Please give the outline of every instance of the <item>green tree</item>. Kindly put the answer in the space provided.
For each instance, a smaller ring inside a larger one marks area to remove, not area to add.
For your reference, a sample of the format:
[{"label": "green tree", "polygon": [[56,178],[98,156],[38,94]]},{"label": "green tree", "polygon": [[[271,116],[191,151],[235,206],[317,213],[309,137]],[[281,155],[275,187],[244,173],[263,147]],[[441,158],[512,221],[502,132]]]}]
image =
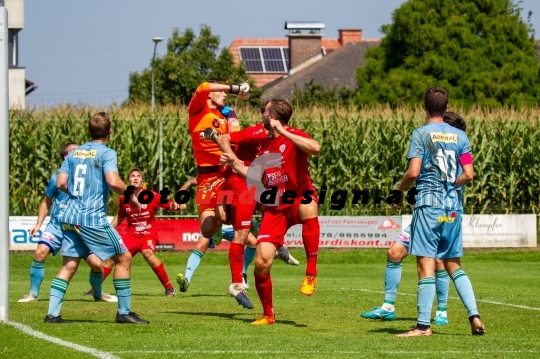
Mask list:
[{"label": "green tree", "polygon": [[[253,85],[253,81],[247,75],[243,64],[237,65],[233,62],[232,54],[225,48],[219,51],[219,37],[212,34],[209,26],[202,24],[198,38],[192,29],[188,28],[181,34],[177,28],[173,29],[172,37],[167,41],[167,53],[162,57],[156,57],[154,65],[155,87],[155,96],[156,104],[175,104],[179,103],[188,104],[195,90],[200,83],[209,80],[217,80],[228,84],[246,82]],[[129,73],[129,95],[127,103],[145,102],[149,103],[151,99],[151,62],[149,67],[139,72]],[[256,90],[252,101],[257,102],[256,95],[260,92]]]},{"label": "green tree", "polygon": [[512,0],[409,0],[394,11],[391,24],[383,26],[381,30],[385,35],[380,47],[367,50],[365,67],[357,69],[358,90],[355,100],[356,105],[372,105],[385,102],[393,106],[420,103],[424,92],[429,86],[439,86],[448,90],[452,104],[463,106],[480,105],[493,107],[508,106],[518,107],[536,104],[540,97],[539,84],[539,61],[536,57],[534,35],[529,19],[527,23],[520,17],[522,8]]}]

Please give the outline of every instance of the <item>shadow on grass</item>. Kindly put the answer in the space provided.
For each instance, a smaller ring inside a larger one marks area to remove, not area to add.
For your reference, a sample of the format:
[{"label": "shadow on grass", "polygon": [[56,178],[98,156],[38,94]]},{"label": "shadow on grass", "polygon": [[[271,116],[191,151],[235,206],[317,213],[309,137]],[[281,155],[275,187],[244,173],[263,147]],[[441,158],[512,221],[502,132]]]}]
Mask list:
[{"label": "shadow on grass", "polygon": [[[412,325],[410,326],[397,329],[398,328],[381,328],[370,330],[368,331],[371,333],[381,333],[396,334],[400,334],[406,332],[411,329]],[[444,333],[443,333],[437,330],[437,327],[431,326],[432,331],[434,336],[447,335],[454,335],[456,334]]]},{"label": "shadow on grass", "polygon": [[[199,312],[192,312],[172,311],[167,312],[163,312],[168,314],[189,315],[206,316],[210,316],[229,319],[240,321],[246,323],[250,323],[255,319],[250,319],[236,318],[236,316],[240,314],[233,313],[221,313]],[[293,321],[284,321],[278,320],[275,324],[280,324],[291,325],[297,327],[307,327],[307,324],[300,324]]]}]

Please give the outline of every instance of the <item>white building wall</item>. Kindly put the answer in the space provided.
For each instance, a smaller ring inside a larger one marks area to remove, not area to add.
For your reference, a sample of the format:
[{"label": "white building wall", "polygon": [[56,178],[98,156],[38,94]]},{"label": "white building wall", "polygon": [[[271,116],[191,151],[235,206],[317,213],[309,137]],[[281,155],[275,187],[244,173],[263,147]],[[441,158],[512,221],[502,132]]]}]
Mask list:
[{"label": "white building wall", "polygon": [[8,29],[20,29],[24,28],[24,0],[4,0],[4,5],[8,12]]},{"label": "white building wall", "polygon": [[23,111],[25,108],[25,91],[26,93],[25,84],[25,68],[9,68],[9,109],[12,110],[18,109]]}]

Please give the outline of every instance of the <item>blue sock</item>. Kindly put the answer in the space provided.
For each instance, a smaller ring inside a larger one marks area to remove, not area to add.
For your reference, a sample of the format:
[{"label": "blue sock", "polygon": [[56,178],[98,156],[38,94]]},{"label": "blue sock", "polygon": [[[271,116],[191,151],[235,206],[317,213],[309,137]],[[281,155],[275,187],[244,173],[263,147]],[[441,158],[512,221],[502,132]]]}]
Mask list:
[{"label": "blue sock", "polygon": [[89,279],[91,287],[93,288],[93,294],[95,298],[101,298],[102,294],[102,292],[103,272],[97,273],[96,273],[91,270]]},{"label": "blue sock", "polygon": [[39,293],[40,287],[44,277],[44,262],[40,262],[33,259],[30,270],[30,283],[31,285],[30,292],[33,296],[37,298]]},{"label": "blue sock", "polygon": [[386,309],[385,310],[389,309],[393,309],[397,293],[397,290],[401,279],[402,269],[402,262],[395,262],[387,260],[385,272],[385,294],[383,306],[384,308],[386,303],[391,306]]},{"label": "blue sock", "polygon": [[460,268],[453,272],[451,276],[457,291],[461,299],[467,310],[469,317],[473,315],[478,315],[478,311],[477,309],[476,302],[473,290],[472,285],[468,277],[463,270]]},{"label": "blue sock", "polygon": [[115,288],[118,299],[118,313],[121,315],[125,315],[130,313],[131,305],[131,293],[130,278],[124,278],[120,279],[113,279],[113,284]]},{"label": "blue sock", "polygon": [[52,281],[51,285],[49,307],[48,314],[57,317],[60,313],[64,296],[68,286],[70,283],[60,278],[55,277]]},{"label": "blue sock", "polygon": [[450,277],[446,270],[436,270],[436,288],[438,308],[436,309],[439,311],[447,311],[447,305]]},{"label": "blue sock", "polygon": [[248,246],[246,246],[244,253],[244,259],[243,272],[241,273],[247,273],[247,270],[249,266],[253,260],[254,257],[256,252],[256,247]]},{"label": "blue sock", "polygon": [[431,312],[436,290],[435,285],[435,277],[425,277],[420,279],[418,286],[417,298],[418,314],[418,324],[430,326]]},{"label": "blue sock", "polygon": [[186,267],[185,275],[185,279],[189,282],[191,282],[191,278],[198,267],[204,254],[197,250],[194,250],[190,256]]}]

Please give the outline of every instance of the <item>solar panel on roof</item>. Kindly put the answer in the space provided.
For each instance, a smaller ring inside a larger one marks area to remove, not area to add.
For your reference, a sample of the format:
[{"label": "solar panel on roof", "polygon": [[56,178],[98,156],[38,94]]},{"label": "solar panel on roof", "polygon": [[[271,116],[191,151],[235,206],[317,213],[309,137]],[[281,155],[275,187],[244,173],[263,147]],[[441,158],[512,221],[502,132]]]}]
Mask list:
[{"label": "solar panel on roof", "polygon": [[266,72],[285,72],[282,53],[280,48],[262,48],[262,51],[265,64]]},{"label": "solar panel on roof", "polygon": [[259,48],[240,48],[240,54],[242,59],[245,63],[247,72],[263,72],[263,68],[260,53]]},{"label": "solar panel on roof", "polygon": [[276,47],[241,47],[239,48],[241,60],[245,62],[246,68],[246,72],[251,73],[286,73],[289,65],[288,52],[288,48]]}]

